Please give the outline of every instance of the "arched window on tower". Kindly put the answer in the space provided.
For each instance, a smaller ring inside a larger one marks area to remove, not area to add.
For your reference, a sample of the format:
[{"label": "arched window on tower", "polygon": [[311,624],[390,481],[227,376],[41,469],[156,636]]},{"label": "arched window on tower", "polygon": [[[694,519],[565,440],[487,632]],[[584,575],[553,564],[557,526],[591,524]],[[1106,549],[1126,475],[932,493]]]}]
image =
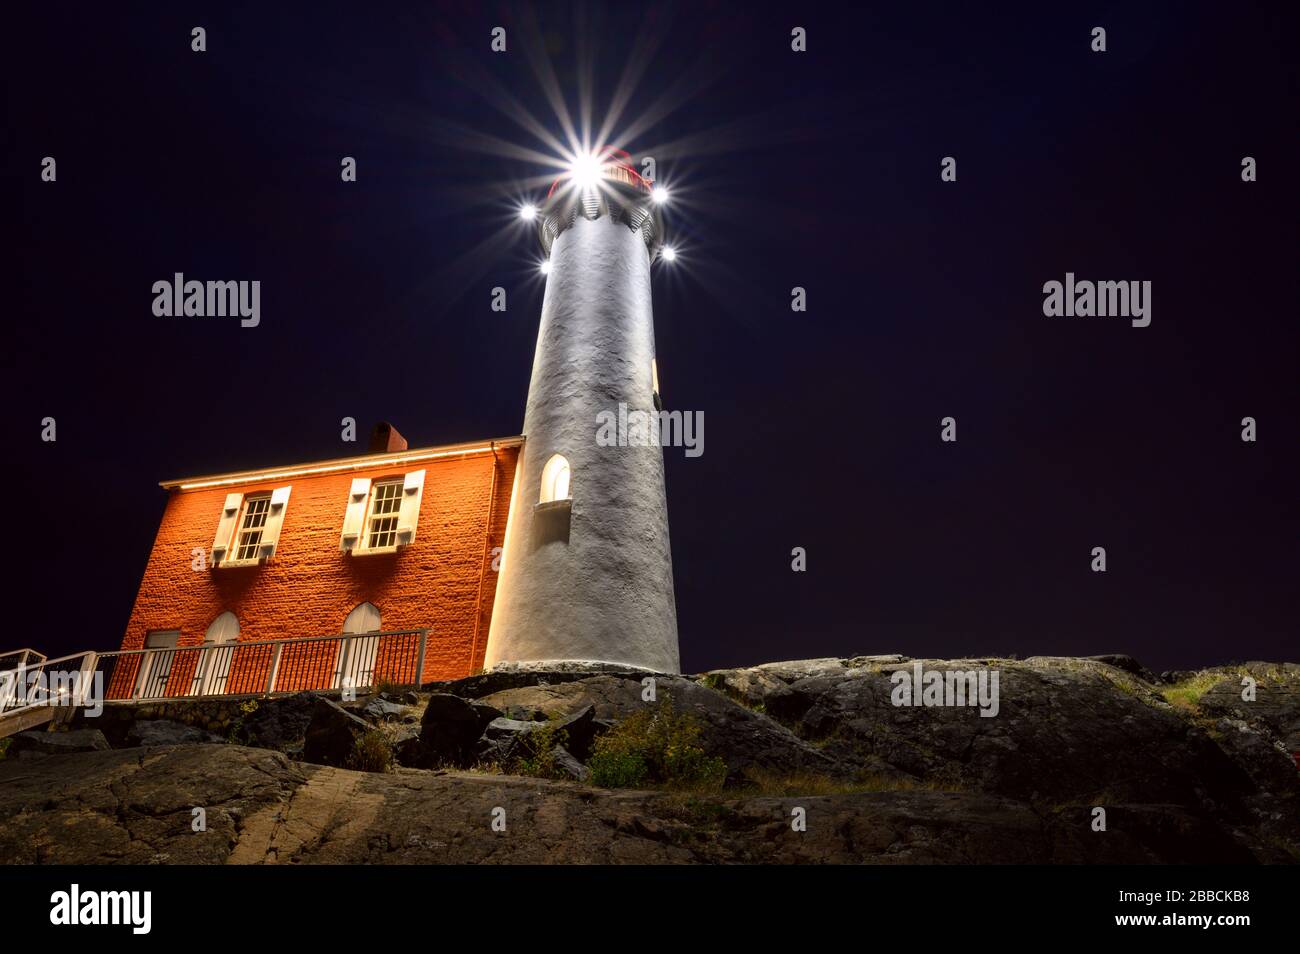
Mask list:
[{"label": "arched window on tower", "polygon": [[547,503],[570,499],[570,485],[571,471],[569,463],[566,458],[556,453],[548,460],[543,469],[541,479],[540,502]]}]

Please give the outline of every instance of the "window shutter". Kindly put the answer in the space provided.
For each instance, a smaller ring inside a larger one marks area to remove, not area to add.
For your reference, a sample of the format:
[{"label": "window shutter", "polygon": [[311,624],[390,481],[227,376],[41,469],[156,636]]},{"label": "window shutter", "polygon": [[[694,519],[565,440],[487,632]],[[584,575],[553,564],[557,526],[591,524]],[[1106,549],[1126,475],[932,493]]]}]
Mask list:
[{"label": "window shutter", "polygon": [[357,545],[364,523],[371,482],[370,478],[353,478],[351,485],[341,537],[340,549],[344,552],[350,551]]},{"label": "window shutter", "polygon": [[403,492],[400,508],[397,537],[398,545],[409,545],[414,541],[421,503],[425,469],[406,474],[403,483]]},{"label": "window shutter", "polygon": [[243,495],[238,493],[231,493],[226,496],[212,548],[212,562],[214,566],[219,564],[226,554],[230,544],[243,500]]},{"label": "window shutter", "polygon": [[291,489],[291,486],[276,488],[272,493],[267,517],[259,544],[259,557],[263,559],[274,557]]}]

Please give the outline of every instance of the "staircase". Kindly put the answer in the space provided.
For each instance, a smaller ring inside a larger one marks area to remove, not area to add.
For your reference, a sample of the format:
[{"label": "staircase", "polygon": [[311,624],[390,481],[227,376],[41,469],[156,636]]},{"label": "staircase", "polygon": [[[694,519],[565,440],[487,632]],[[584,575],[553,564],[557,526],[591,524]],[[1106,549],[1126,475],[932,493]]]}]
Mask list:
[{"label": "staircase", "polygon": [[83,703],[87,684],[85,677],[93,672],[95,654],[87,652],[51,660],[41,653],[28,648],[0,653],[0,739],[51,722],[61,713],[71,713],[75,707]]}]

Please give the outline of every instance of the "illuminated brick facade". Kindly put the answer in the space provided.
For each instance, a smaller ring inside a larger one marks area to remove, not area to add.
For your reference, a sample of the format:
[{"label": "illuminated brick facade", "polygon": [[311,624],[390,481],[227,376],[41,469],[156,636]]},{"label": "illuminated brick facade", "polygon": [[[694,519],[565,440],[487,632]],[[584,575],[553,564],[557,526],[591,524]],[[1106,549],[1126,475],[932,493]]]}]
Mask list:
[{"label": "illuminated brick facade", "polygon": [[[233,613],[240,648],[252,641],[326,636],[342,633],[348,614],[367,602],[379,612],[381,631],[428,629],[423,680],[464,677],[482,666],[497,584],[494,548],[502,546],[521,440],[511,439],[445,448],[380,453],[344,461],[329,461],[248,474],[214,476],[164,484],[170,495],[122,643],[122,649],[143,649],[148,633],[178,632],[178,647],[201,645],[219,616]],[[363,511],[373,497],[358,490],[405,478],[410,493],[411,474],[422,477],[410,514],[403,513],[409,543],[371,550],[341,545],[350,504]],[[272,515],[277,531],[271,555],[236,559],[245,502],[279,491],[283,494]],[[337,644],[325,643],[281,660],[280,686],[310,688],[315,670],[330,668]],[[271,658],[240,649],[227,691],[255,691],[264,685]],[[165,694],[192,694],[197,653],[179,654]],[[111,681],[110,697],[130,694],[139,657],[122,657]],[[404,652],[414,659],[415,637],[396,648],[386,645],[383,653]]]}]

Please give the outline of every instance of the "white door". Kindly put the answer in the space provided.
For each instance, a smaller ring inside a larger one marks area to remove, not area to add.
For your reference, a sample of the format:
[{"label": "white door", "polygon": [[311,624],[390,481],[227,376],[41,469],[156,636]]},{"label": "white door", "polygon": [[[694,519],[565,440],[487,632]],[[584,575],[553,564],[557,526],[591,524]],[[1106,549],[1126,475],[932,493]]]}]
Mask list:
[{"label": "white door", "polygon": [[203,695],[216,695],[227,691],[227,682],[230,672],[233,655],[239,634],[238,620],[232,612],[223,612],[214,620],[205,633],[204,644],[206,648],[201,653],[190,694]]},{"label": "white door", "polygon": [[[334,675],[334,688],[346,687],[361,688],[374,685],[374,669],[380,637],[376,637],[343,639],[338,655],[339,664]],[[380,632],[381,618],[379,610],[372,604],[367,602],[359,605],[350,612],[343,626],[344,635]]]},{"label": "white door", "polygon": [[138,698],[156,698],[164,695],[180,633],[175,630],[159,630],[146,633],[145,649],[150,651],[142,654],[134,694]]}]

